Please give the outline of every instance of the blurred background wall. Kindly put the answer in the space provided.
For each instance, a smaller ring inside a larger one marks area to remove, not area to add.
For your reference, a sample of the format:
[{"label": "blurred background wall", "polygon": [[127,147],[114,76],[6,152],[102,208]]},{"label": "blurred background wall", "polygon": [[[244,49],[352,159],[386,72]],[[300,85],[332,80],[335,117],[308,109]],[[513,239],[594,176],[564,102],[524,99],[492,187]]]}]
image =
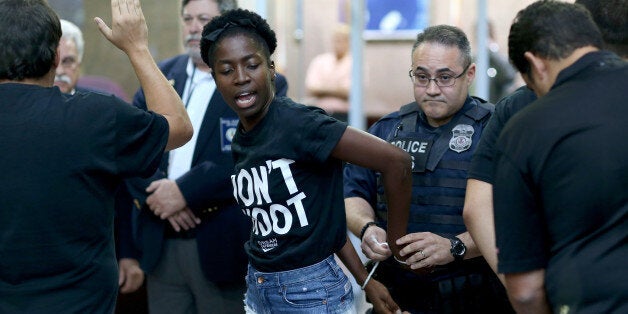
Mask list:
[{"label": "blurred background wall", "polygon": [[[318,54],[331,50],[332,29],[338,21],[350,22],[351,0],[238,0],[240,7],[256,11],[266,18],[277,33],[278,47],[273,58],[279,70],[287,76],[289,84],[289,96],[297,101],[305,97],[304,78],[309,62]],[[364,45],[363,111],[372,120],[392,111],[413,100],[411,84],[407,74],[411,62],[410,55],[413,39],[393,39],[365,40]],[[86,44],[82,67],[83,75],[105,76],[120,84],[129,95],[133,95],[139,86],[126,57],[101,36],[92,18],[99,15],[106,21],[110,20],[110,1],[48,0],[60,17],[74,22],[83,30]],[[180,24],[180,0],[143,0],[142,5],[149,29],[149,39],[151,52],[156,60],[163,60],[182,51]],[[467,34],[473,45],[477,40],[475,33],[478,13],[476,0],[416,0],[428,6],[427,25],[450,24],[462,28]],[[494,24],[496,41],[500,45],[502,53],[507,54],[507,40],[510,24],[518,11],[534,1],[530,0],[487,0],[487,17]]]}]

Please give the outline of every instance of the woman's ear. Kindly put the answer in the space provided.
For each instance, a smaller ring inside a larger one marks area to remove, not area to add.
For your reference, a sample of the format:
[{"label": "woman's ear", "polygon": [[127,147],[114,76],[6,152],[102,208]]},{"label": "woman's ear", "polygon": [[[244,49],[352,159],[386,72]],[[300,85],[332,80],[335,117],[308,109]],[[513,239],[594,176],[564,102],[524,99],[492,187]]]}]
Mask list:
[{"label": "woman's ear", "polygon": [[271,77],[271,81],[274,81],[276,77],[276,73],[274,61],[271,61],[270,64]]}]

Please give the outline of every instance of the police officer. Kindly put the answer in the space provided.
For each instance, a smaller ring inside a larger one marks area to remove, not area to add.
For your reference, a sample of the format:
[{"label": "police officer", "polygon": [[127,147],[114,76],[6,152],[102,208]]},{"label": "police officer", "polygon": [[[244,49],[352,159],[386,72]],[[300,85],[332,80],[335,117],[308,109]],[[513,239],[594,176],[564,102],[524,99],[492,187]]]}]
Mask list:
[{"label": "police officer", "polygon": [[384,117],[371,127],[369,132],[407,151],[413,159],[413,195],[407,235],[397,240],[397,244],[404,247],[400,252],[402,259],[393,258],[385,242],[387,209],[379,174],[351,164],[345,167],[345,201],[349,229],[362,240],[361,247],[366,256],[375,261],[381,261],[374,277],[386,284],[399,307],[414,313],[482,313],[486,312],[507,313],[512,312],[503,288],[482,257],[465,228],[462,215],[468,166],[481,134],[493,110],[493,106],[478,98],[469,96],[469,88],[475,75],[476,66],[472,62],[469,42],[464,32],[454,26],[440,25],[427,28],[418,35],[412,50],[412,64],[409,74],[413,84],[415,101]]}]

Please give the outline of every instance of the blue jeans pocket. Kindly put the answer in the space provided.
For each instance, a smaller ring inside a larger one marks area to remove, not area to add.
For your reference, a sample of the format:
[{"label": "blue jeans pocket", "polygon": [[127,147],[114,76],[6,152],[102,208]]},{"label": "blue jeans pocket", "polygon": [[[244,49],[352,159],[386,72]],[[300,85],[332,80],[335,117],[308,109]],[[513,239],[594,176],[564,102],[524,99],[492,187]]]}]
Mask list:
[{"label": "blue jeans pocket", "polygon": [[288,305],[298,309],[321,313],[344,313],[353,306],[353,295],[350,282],[347,277],[342,274],[338,275],[330,271],[326,276],[305,281],[298,283],[289,284],[283,286],[283,299]]},{"label": "blue jeans pocket", "polygon": [[320,306],[326,304],[328,295],[327,290],[321,282],[317,279],[303,282],[286,285],[282,286],[282,292],[283,300],[290,305],[299,308]]}]

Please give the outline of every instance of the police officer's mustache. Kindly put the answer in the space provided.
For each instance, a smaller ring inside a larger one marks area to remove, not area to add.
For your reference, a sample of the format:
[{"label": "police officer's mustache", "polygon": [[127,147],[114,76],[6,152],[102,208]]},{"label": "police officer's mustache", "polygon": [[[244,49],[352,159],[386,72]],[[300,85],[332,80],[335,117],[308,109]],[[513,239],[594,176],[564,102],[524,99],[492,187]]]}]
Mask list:
[{"label": "police officer's mustache", "polygon": [[55,75],[55,83],[59,82],[62,83],[71,84],[71,78],[68,76],[64,74],[60,74],[62,75]]}]

